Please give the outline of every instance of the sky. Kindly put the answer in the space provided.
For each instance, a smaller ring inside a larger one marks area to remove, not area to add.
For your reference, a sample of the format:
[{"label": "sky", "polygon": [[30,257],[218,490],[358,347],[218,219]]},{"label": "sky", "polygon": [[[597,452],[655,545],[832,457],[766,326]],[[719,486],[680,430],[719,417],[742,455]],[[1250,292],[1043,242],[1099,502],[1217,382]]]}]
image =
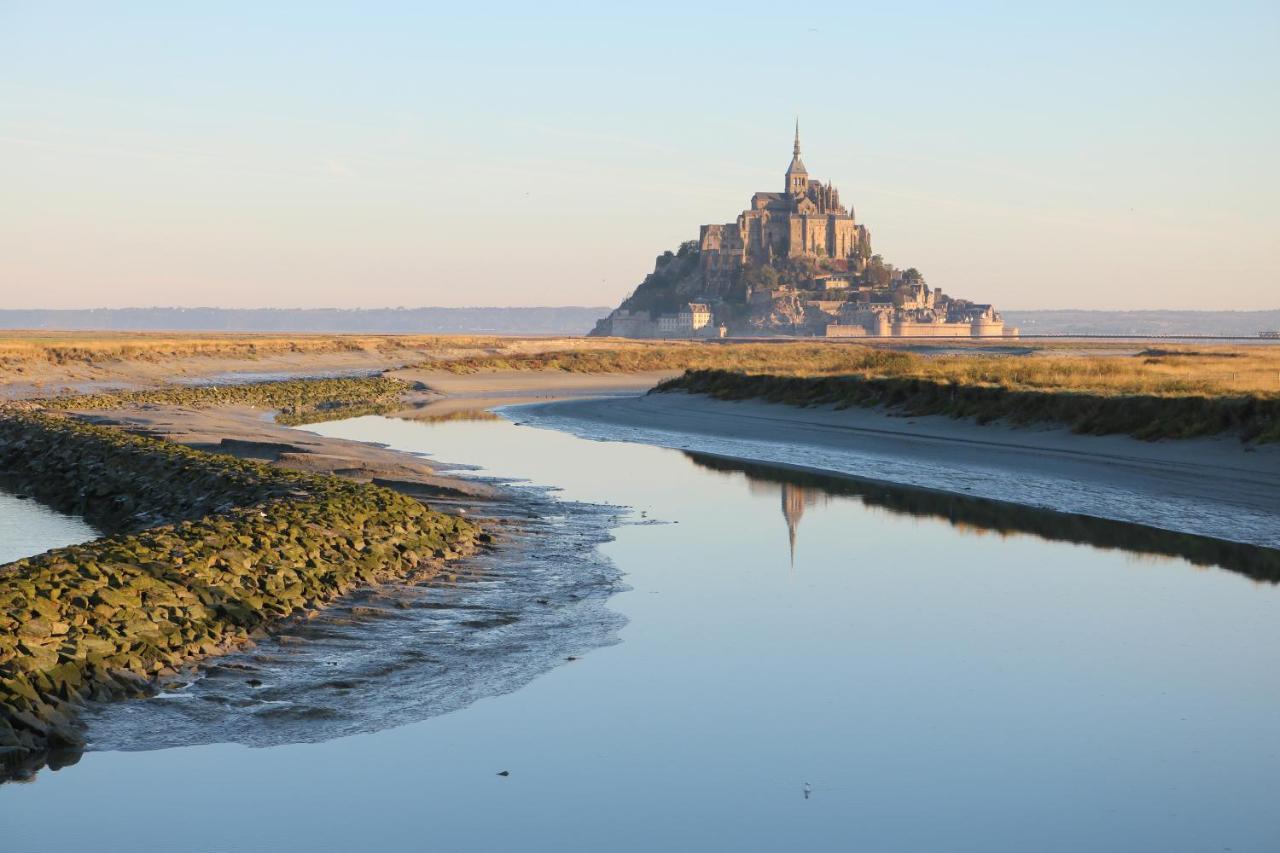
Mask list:
[{"label": "sky", "polygon": [[797,115],[810,175],[834,182],[889,263],[919,269],[933,287],[1005,309],[1082,308],[1274,309],[1280,299],[1280,3],[724,3],[564,4],[372,2],[0,2],[0,308],[165,306],[310,307],[617,304],[652,268],[654,256],[698,235],[699,224],[733,221],[755,191],[781,189]]}]

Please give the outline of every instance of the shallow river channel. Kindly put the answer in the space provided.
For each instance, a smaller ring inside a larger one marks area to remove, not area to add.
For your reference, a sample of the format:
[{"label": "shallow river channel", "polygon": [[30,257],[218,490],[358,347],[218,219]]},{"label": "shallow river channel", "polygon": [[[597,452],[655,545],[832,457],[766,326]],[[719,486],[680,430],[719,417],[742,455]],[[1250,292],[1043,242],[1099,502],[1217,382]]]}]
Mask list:
[{"label": "shallow river channel", "polygon": [[[921,491],[857,485],[640,444],[592,440],[534,425],[517,407],[505,419],[427,423],[367,417],[306,428],[476,466],[473,475],[520,483],[528,522],[518,545],[428,588],[381,591],[245,653],[211,663],[200,678],[150,700],[123,703],[89,715],[91,750],[76,764],[0,788],[0,850],[6,851],[726,851],[1276,851],[1280,842],[1280,588],[1265,578],[1276,552],[1215,551],[1211,544]],[[11,559],[95,534],[34,504],[0,496],[0,559]]]}]

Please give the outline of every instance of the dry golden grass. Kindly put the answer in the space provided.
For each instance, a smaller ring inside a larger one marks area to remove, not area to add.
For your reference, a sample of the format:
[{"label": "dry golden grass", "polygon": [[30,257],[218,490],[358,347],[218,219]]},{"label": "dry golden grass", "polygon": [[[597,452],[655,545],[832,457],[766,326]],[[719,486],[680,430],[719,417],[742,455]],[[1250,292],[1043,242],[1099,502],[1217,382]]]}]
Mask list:
[{"label": "dry golden grass", "polygon": [[1027,390],[1085,392],[1110,395],[1203,396],[1280,396],[1280,345],[1142,347],[1129,343],[1059,343],[1045,344],[905,341],[864,344],[823,341],[801,342],[741,343],[528,338],[478,336],[6,331],[0,333],[0,371],[42,364],[58,366],[97,366],[203,357],[252,360],[271,356],[346,353],[392,353],[422,360],[421,366],[461,373],[504,370],[621,373],[663,370],[714,369],[783,376],[857,376],[867,378],[917,378],[969,386]]},{"label": "dry golden grass", "polygon": [[1153,348],[1130,354],[1102,355],[1035,354],[1023,357],[975,356],[915,357],[910,364],[884,376],[906,376],[965,385],[999,387],[1014,390],[1063,391],[1110,395],[1191,396],[1241,396],[1280,397],[1280,347],[1262,345],[1241,347]]},{"label": "dry golden grass", "polygon": [[959,354],[945,350],[940,354],[904,351],[900,345],[878,346],[798,342],[769,344],[662,343],[617,345],[600,349],[466,357],[433,365],[457,373],[508,370],[554,370],[588,373],[619,373],[658,370],[712,369],[784,376],[856,376],[866,378],[914,378],[970,386],[1025,390],[1083,392],[1106,395],[1205,396],[1280,396],[1280,346],[1165,347],[1136,350],[1132,345],[1082,353],[1062,347],[1019,347],[1008,352]]},{"label": "dry golden grass", "polygon": [[501,371],[555,371],[602,374],[709,368],[755,371],[764,370],[821,370],[846,369],[851,363],[850,354],[870,352],[864,348],[817,344],[718,344],[670,342],[612,342],[606,346],[589,349],[556,349],[532,352],[514,351],[458,358],[422,366],[460,374]]},{"label": "dry golden grass", "polygon": [[416,335],[333,335],[283,334],[7,331],[0,334],[0,368],[37,363],[98,365],[109,362],[152,361],[191,357],[255,358],[268,355],[413,350],[427,354],[443,350],[495,350],[504,347],[502,339],[493,337]]}]

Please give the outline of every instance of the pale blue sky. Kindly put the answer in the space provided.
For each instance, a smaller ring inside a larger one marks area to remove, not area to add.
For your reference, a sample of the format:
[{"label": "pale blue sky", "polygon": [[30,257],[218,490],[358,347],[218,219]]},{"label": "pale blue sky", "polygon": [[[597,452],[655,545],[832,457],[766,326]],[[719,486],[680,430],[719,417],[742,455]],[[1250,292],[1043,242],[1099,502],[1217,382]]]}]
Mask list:
[{"label": "pale blue sky", "polygon": [[0,2],[0,308],[142,305],[311,306],[607,304],[616,302],[651,269],[654,254],[696,236],[699,223],[732,221],[753,191],[778,189],[789,158],[792,118],[800,114],[806,163],[814,176],[833,180],[890,262],[919,268],[936,287],[1006,308],[1071,307],[1276,308],[1280,302],[1280,6],[1275,3],[945,4],[770,3],[652,3],[624,11],[597,4],[453,4],[439,11],[419,3],[146,3]]}]

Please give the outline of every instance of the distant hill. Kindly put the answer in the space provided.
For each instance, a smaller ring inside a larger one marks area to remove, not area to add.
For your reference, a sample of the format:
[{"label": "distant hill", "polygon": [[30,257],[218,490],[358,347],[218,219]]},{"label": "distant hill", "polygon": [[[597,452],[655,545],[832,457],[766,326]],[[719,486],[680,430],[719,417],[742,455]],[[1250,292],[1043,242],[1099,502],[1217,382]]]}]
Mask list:
[{"label": "distant hill", "polygon": [[1189,336],[1197,335],[1255,337],[1262,331],[1280,330],[1280,310],[1258,311],[1175,311],[1169,310],[1123,311],[1062,310],[1017,311],[1002,311],[1006,324],[1016,326],[1024,335],[1156,335]]},{"label": "distant hill", "polygon": [[0,310],[0,328],[13,329],[258,332],[499,334],[583,335],[610,309],[608,307],[505,307],[345,309],[285,309],[143,308],[69,310]]}]

